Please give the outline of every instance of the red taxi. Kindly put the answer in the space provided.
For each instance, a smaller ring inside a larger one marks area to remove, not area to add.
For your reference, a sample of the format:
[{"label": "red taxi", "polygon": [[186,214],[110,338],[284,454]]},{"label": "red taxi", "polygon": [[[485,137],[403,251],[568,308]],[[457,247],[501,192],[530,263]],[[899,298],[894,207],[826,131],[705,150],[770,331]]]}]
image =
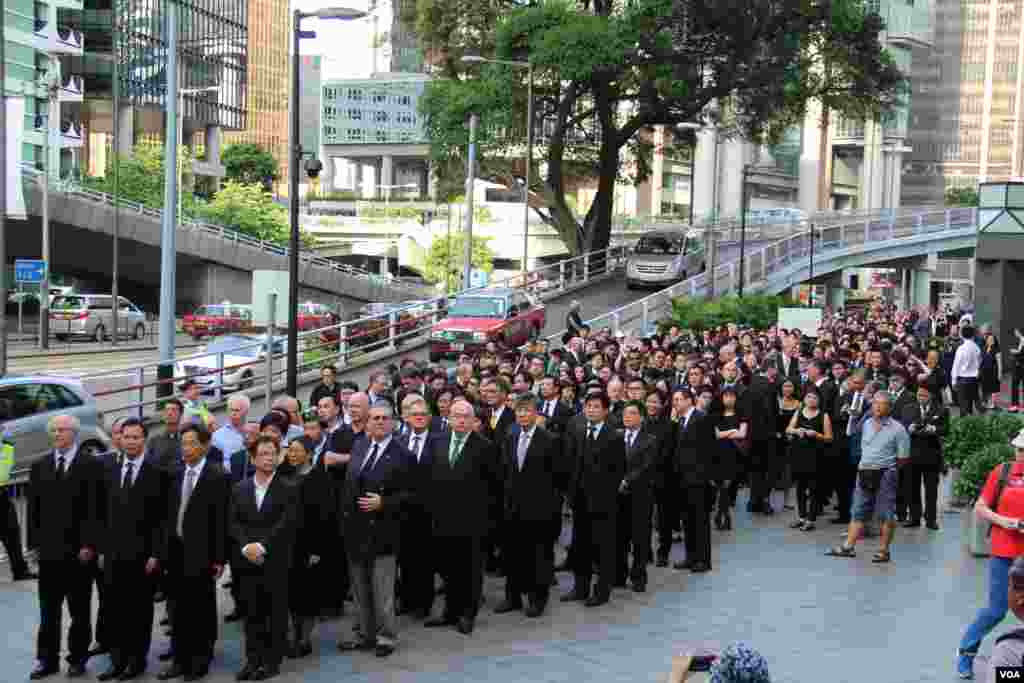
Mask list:
[{"label": "red taxi", "polygon": [[431,362],[436,362],[444,358],[453,358],[463,352],[474,353],[482,350],[488,342],[495,342],[499,347],[507,349],[517,348],[531,339],[539,336],[546,323],[545,308],[522,291],[508,288],[496,288],[459,296],[449,305],[446,318],[432,327],[429,356]]},{"label": "red taxi", "polygon": [[253,323],[253,314],[251,306],[222,302],[224,303],[201,306],[191,314],[187,314],[183,320],[183,331],[197,340],[207,336],[216,336],[226,334],[236,334],[249,330]]}]

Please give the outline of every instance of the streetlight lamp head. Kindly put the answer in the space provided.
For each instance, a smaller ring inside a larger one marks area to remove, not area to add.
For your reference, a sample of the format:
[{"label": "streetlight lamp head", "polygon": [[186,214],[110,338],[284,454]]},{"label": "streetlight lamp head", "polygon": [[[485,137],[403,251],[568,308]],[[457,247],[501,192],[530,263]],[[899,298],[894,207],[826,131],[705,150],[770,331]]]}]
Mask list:
[{"label": "streetlight lamp head", "polygon": [[365,11],[342,7],[327,7],[306,14],[306,16],[315,17],[319,19],[327,19],[350,20],[359,19],[370,15]]}]

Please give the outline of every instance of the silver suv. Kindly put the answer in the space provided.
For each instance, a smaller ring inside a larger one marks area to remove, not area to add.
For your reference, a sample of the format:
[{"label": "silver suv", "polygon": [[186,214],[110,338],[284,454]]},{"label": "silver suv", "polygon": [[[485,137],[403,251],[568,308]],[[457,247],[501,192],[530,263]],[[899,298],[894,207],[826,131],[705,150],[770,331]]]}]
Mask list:
[{"label": "silver suv", "polygon": [[645,233],[634,247],[627,261],[627,289],[633,289],[639,287],[666,287],[696,275],[705,269],[703,242],[698,232],[688,233],[678,230],[656,230]]},{"label": "silver suv", "polygon": [[81,424],[79,443],[81,452],[95,454],[109,449],[110,440],[105,431],[95,398],[77,380],[48,376],[25,376],[0,378],[0,430],[6,430],[13,436],[15,447],[15,470],[25,470],[36,457],[45,453],[51,448],[47,429],[50,418],[60,414],[69,414],[78,418]]},{"label": "silver suv", "polygon": [[[54,297],[50,305],[50,333],[60,341],[70,337],[86,337],[101,343],[113,333],[113,296],[100,294],[68,294]],[[119,304],[118,315],[118,337],[133,337],[140,341],[146,334],[146,315],[125,297],[118,297]]]}]

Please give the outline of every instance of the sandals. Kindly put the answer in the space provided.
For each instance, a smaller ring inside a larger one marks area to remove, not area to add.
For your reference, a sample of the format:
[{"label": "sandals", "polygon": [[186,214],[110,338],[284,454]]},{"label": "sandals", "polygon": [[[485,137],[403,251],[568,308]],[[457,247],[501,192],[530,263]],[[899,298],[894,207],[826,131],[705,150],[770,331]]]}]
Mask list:
[{"label": "sandals", "polygon": [[848,547],[844,545],[840,545],[829,549],[825,554],[827,556],[848,558],[852,558],[856,557],[856,553],[854,547]]},{"label": "sandals", "polygon": [[873,555],[871,561],[874,563],[887,563],[891,561],[891,555],[889,551],[885,550],[880,550]]}]

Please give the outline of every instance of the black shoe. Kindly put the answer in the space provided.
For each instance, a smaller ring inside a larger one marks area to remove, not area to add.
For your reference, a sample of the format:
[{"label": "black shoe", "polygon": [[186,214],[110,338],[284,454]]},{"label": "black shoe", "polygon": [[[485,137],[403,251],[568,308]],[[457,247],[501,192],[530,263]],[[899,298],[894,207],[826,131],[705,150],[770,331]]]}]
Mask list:
[{"label": "black shoe", "polygon": [[908,520],[902,524],[902,528],[916,528],[921,526],[921,520]]},{"label": "black shoe", "polygon": [[225,615],[224,620],[226,623],[230,623],[238,621],[242,619],[244,615],[240,610],[236,608],[229,614]]},{"label": "black shoe", "polygon": [[154,603],[160,603],[165,601],[166,597],[165,593],[161,591],[157,591],[154,595]]},{"label": "black shoe", "polygon": [[122,681],[135,679],[141,677],[145,672],[146,668],[144,664],[135,663],[128,666],[117,679]]},{"label": "black shoe", "polygon": [[279,666],[275,666],[271,667],[262,667],[254,673],[250,680],[257,681],[269,680],[276,677],[280,674],[280,670]]},{"label": "black shoe", "polygon": [[546,603],[534,602],[525,609],[525,616],[529,618],[537,618],[543,615],[546,607]]},{"label": "black shoe", "polygon": [[85,660],[80,660],[82,661],[69,662],[66,674],[67,678],[76,678],[85,676],[86,670]]},{"label": "black shoe", "polygon": [[175,653],[173,649],[169,649],[158,656],[159,661],[169,661],[175,658]]},{"label": "black shoe", "polygon": [[521,610],[523,606],[521,602],[516,602],[505,600],[495,607],[494,612],[496,614],[502,614]]},{"label": "black shoe", "polygon": [[109,649],[106,645],[99,644],[94,647],[88,651],[87,655],[87,659],[109,653]]},{"label": "black shoe", "polygon": [[830,519],[830,524],[841,525],[847,525],[851,522],[849,518],[840,517]]},{"label": "black shoe", "polygon": [[646,592],[646,583],[641,581],[634,581],[631,587],[634,592],[641,593]]},{"label": "black shoe", "polygon": [[313,652],[313,647],[311,642],[301,642],[296,645],[295,650],[295,658],[304,658],[310,656]]},{"label": "black shoe", "polygon": [[160,620],[159,623],[160,626],[170,626],[171,624],[170,618],[165,616],[165,617]]},{"label": "black shoe", "polygon": [[934,521],[930,521],[926,523],[926,527],[930,530],[939,530],[939,525]]},{"label": "black shoe", "polygon": [[207,676],[209,672],[209,668],[203,668],[191,672],[185,673],[184,677],[184,681],[189,682],[201,680]]},{"label": "black shoe", "polygon": [[609,602],[611,595],[595,593],[584,602],[585,607],[595,607],[603,605]]},{"label": "black shoe", "polygon": [[246,662],[243,667],[243,668],[238,671],[235,676],[236,681],[242,681],[253,680],[253,676],[258,672],[259,668],[258,666],[250,662]]},{"label": "black shoe", "polygon": [[554,572],[560,572],[571,571],[571,567],[567,559],[559,563],[554,567]]},{"label": "black shoe", "polygon": [[668,567],[668,556],[659,556],[656,561],[656,567]]},{"label": "black shoe", "polygon": [[686,570],[691,569],[693,563],[689,560],[683,560],[685,561],[679,561],[674,563],[673,568],[677,570]]},{"label": "black shoe", "polygon": [[622,578],[615,581],[613,585],[614,588],[626,588],[628,581],[626,578]]},{"label": "black shoe", "polygon": [[469,635],[473,632],[475,625],[474,619],[467,617],[461,617],[458,621],[457,626],[457,630],[464,635]]},{"label": "black shoe", "polygon": [[439,627],[452,626],[456,624],[456,621],[453,617],[443,616],[428,619],[424,621],[424,626],[428,628],[434,628]]},{"label": "black shoe", "polygon": [[100,673],[97,677],[99,681],[107,681],[119,678],[126,668],[125,665],[113,663],[106,671]]},{"label": "black shoe", "polygon": [[689,568],[691,572],[696,573],[701,573],[710,571],[710,567],[708,563],[702,562],[694,562]]},{"label": "black shoe", "polygon": [[375,645],[375,642],[358,640],[351,640],[347,641],[342,641],[338,643],[337,647],[339,651],[347,652],[356,651],[366,651],[374,649]]},{"label": "black shoe", "polygon": [[375,655],[382,658],[390,656],[395,650],[394,644],[384,643],[378,643],[375,648]]},{"label": "black shoe", "polygon": [[157,677],[161,681],[171,680],[185,675],[185,673],[181,666],[177,664],[172,664],[172,665],[160,672]]},{"label": "black shoe", "polygon": [[13,575],[13,581],[25,581],[38,579],[38,574],[29,570],[25,570],[25,571],[17,573]]},{"label": "black shoe", "polygon": [[580,591],[574,588],[573,590],[559,597],[561,602],[585,601],[588,599],[588,592]]},{"label": "black shoe", "polygon": [[763,514],[767,516],[773,516],[775,511],[771,505],[766,503],[762,507],[760,511],[762,515]]},{"label": "black shoe", "polygon": [[38,680],[52,675],[58,673],[59,667],[57,664],[39,661],[30,673],[29,680]]}]

